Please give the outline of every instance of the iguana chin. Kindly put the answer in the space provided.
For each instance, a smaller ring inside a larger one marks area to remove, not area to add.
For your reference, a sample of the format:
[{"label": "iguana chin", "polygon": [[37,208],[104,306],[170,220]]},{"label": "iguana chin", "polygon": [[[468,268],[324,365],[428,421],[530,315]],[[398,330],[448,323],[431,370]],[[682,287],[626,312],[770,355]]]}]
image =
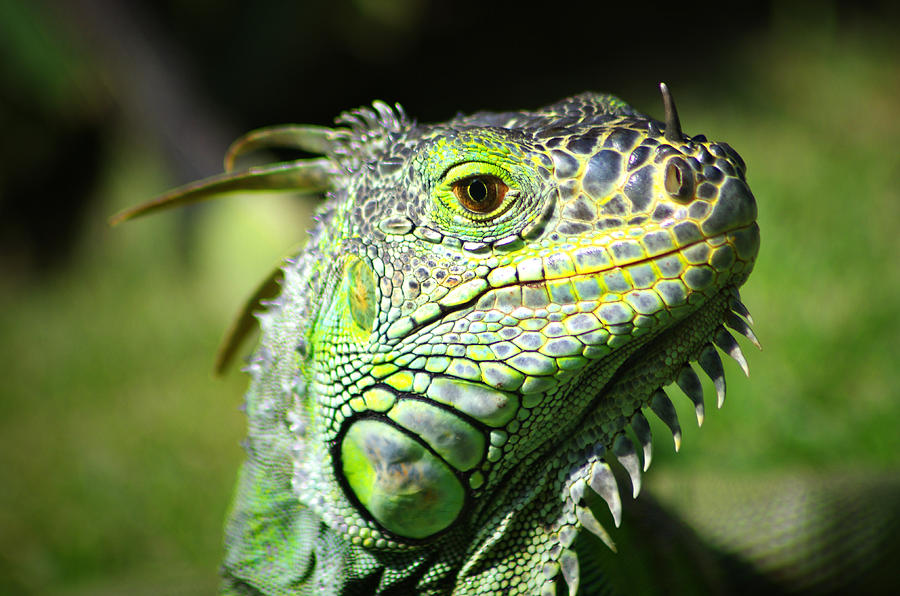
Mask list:
[{"label": "iguana chin", "polygon": [[[249,133],[233,145],[226,157],[226,173],[182,188],[116,217],[115,221],[232,191],[253,189],[325,192],[308,245],[261,287],[234,334],[246,331],[253,306],[281,283],[280,295],[258,316],[263,337],[249,364],[247,454],[227,526],[223,592],[229,594],[421,593],[425,594],[554,593],[564,582],[570,595],[579,590],[579,558],[572,543],[583,528],[614,546],[588,504],[595,494],[606,501],[618,526],[622,506],[610,462],[617,459],[628,472],[635,498],[651,458],[651,436],[645,412],[651,410],[670,427],[678,450],[681,428],[664,386],[674,381],[695,405],[698,424],[704,416],[703,391],[692,361],[713,379],[720,407],[726,392],[721,361],[713,344],[747,367],[737,343],[724,325],[755,340],[736,290],[751,272],[760,243],[755,200],[745,181],[745,163],[729,145],[683,134],[670,93],[662,84],[665,123],[644,116],[613,96],[585,93],[534,111],[473,114],[434,125],[419,124],[382,102],[340,115],[335,128],[280,126]],[[235,160],[249,151],[272,146],[294,147],[323,157],[235,171]]]}]

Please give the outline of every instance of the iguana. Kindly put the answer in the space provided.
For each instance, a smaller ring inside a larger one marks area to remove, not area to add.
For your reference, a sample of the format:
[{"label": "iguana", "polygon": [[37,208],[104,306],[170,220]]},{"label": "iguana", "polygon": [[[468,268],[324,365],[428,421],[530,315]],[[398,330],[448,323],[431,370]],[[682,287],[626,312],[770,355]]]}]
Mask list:
[{"label": "iguana", "polygon": [[[683,134],[671,94],[663,84],[664,123],[642,115],[614,96],[586,92],[534,111],[482,112],[427,126],[380,101],[337,117],[335,128],[293,125],[260,129],[234,142],[225,159],[225,173],[182,188],[114,217],[114,222],[236,190],[264,189],[324,193],[308,243],[267,281],[250,303],[232,336],[244,335],[257,304],[280,292],[257,316],[263,335],[249,363],[247,455],[227,525],[222,591],[227,594],[436,594],[553,593],[564,584],[572,595],[580,589],[579,555],[572,544],[583,529],[614,545],[590,507],[602,497],[618,526],[622,504],[611,464],[617,460],[628,473],[635,498],[651,459],[651,433],[645,413],[652,410],[671,430],[677,451],[681,433],[675,410],[663,387],[674,381],[694,404],[698,423],[704,418],[703,390],[692,361],[712,379],[720,407],[726,395],[723,367],[714,344],[747,370],[746,360],[726,326],[756,341],[737,291],[753,268],[759,245],[756,202],[745,180],[745,163],[729,145]],[[248,151],[277,146],[298,149],[321,157],[235,170],[235,162]]]}]

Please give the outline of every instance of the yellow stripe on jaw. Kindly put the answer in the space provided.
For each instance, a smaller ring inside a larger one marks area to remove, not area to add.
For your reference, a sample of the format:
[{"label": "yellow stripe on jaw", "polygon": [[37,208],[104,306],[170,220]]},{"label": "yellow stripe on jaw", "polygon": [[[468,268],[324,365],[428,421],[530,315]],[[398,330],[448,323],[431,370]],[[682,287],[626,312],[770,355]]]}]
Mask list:
[{"label": "yellow stripe on jaw", "polygon": [[[521,303],[524,299],[523,288],[529,288],[533,299],[536,291],[546,289],[549,294],[549,301],[555,304],[566,304],[589,300],[603,300],[603,293],[610,292],[619,295],[634,289],[647,289],[656,283],[647,284],[645,280],[679,280],[688,269],[698,269],[690,282],[699,281],[700,268],[714,275],[715,271],[728,270],[742,257],[738,240],[743,228],[712,238],[705,238],[682,244],[670,228],[658,228],[639,237],[627,238],[607,236],[590,240],[578,247],[555,253],[545,247],[539,255],[529,256],[515,263],[494,268],[486,279],[495,296],[499,297],[504,292],[516,292],[516,296],[502,303]],[[688,283],[688,287],[696,291],[704,289],[708,283]],[[670,293],[664,298],[668,306],[673,306],[668,298],[675,296]],[[720,253],[714,263],[711,255],[714,250]],[[703,257],[698,261],[696,257],[702,250]],[[726,241],[725,237],[734,237],[733,241]]]}]

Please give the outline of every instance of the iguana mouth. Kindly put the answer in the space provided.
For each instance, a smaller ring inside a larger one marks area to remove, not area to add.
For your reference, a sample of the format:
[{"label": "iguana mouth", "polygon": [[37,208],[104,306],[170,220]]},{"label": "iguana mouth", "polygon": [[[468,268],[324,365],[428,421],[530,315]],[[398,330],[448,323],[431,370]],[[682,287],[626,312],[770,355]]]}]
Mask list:
[{"label": "iguana mouth", "polygon": [[[558,279],[562,279],[572,282],[593,278],[615,270],[627,268],[656,261],[672,255],[682,254],[697,246],[710,242],[710,238],[703,239],[678,247],[636,260],[623,262],[593,271],[587,271],[566,277],[545,277],[540,279],[527,281],[519,281],[502,285],[494,286],[468,303],[460,305],[460,309],[470,305],[479,298],[491,291],[513,286],[536,287]],[[756,224],[738,227],[723,232],[719,237],[727,237],[731,234],[754,228]]]},{"label": "iguana mouth", "polygon": [[[734,243],[739,262],[751,265],[742,271],[732,272],[729,266],[714,273],[730,275],[729,282],[738,287],[749,274],[758,246],[758,225],[754,223],[728,229],[711,238],[705,237],[680,246],[631,260],[610,261],[607,266],[594,268],[586,267],[569,275],[546,275],[548,267],[544,265],[540,276],[525,271],[526,279],[519,279],[522,270],[521,263],[496,269],[488,275],[488,279],[476,278],[457,285],[438,303],[439,309],[432,308],[427,314],[420,309],[394,322],[386,332],[387,337],[399,342],[409,339],[444,320],[447,316],[466,309],[490,309],[487,299],[505,289],[518,287],[523,288],[552,290],[553,284],[576,284],[583,282],[599,281],[604,275],[627,271],[638,266],[664,262],[665,258],[686,255],[693,249],[710,244],[713,249],[726,243]],[[573,291],[572,296],[550,296],[548,301],[561,305],[601,300],[610,288],[599,286],[592,293],[584,296]],[[604,250],[604,246],[589,244],[570,251],[553,252],[546,256],[533,259],[547,262],[561,254],[571,261],[578,261],[571,256],[581,250],[583,254]],[[704,280],[688,280],[687,289],[692,293],[706,289]],[[619,295],[640,289],[632,283],[630,288],[615,288]],[[699,274],[708,270],[694,268],[685,273],[685,277],[690,277],[691,272]],[[662,297],[665,307],[673,305],[664,291]],[[667,278],[662,276],[658,281],[675,280],[678,276],[673,275]],[[688,266],[696,264],[690,259],[682,259]],[[678,298],[671,295],[671,301],[675,302]],[[683,296],[685,303],[689,296]]]}]

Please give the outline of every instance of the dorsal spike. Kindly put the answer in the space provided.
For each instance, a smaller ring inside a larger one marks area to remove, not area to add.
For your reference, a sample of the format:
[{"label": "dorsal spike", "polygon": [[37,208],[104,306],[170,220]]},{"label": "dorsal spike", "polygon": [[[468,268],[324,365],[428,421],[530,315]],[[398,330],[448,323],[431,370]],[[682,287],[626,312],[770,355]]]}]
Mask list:
[{"label": "dorsal spike", "polygon": [[152,200],[114,215],[109,220],[110,225],[115,225],[131,219],[167,209],[179,207],[209,199],[231,192],[244,191],[274,191],[321,192],[330,188],[332,175],[336,172],[335,167],[329,159],[314,159],[278,163],[262,167],[251,168],[243,171],[220,174],[179,187]]},{"label": "dorsal spike", "polygon": [[680,122],[674,100],[666,84],[661,82],[659,86],[661,92],[664,105],[666,128],[664,136],[667,140],[675,142],[684,142],[684,136],[681,129]]},{"label": "dorsal spike", "polygon": [[632,428],[636,436],[642,447],[643,463],[643,471],[646,472],[648,470],[652,460],[652,433],[648,421],[641,411],[637,410],[632,416],[631,423]]},{"label": "dorsal spike", "polygon": [[734,337],[723,327],[719,327],[713,340],[716,345],[737,362],[746,376],[749,376],[749,367],[740,347]]},{"label": "dorsal spike", "polygon": [[372,105],[380,117],[382,126],[389,131],[394,132],[399,132],[403,124],[404,124],[402,115],[393,109],[387,104],[379,100],[375,100]]},{"label": "dorsal spike", "polygon": [[577,594],[580,581],[579,563],[577,553],[567,548],[561,552],[559,561],[563,578],[568,588],[568,592],[569,596],[574,596]]},{"label": "dorsal spike", "polygon": [[680,451],[681,441],[681,431],[675,408],[668,396],[663,389],[658,388],[650,400],[650,408],[670,429],[672,433],[676,452]]},{"label": "dorsal spike", "polygon": [[730,305],[734,311],[738,314],[742,316],[746,319],[748,323],[752,325],[754,323],[751,315],[749,311],[745,305],[741,302],[739,298],[733,297],[731,300]]},{"label": "dorsal spike", "polygon": [[589,484],[594,492],[601,496],[608,506],[613,517],[614,523],[617,528],[619,527],[621,522],[622,508],[618,487],[615,477],[609,465],[603,461],[598,461],[593,464],[589,480]]},{"label": "dorsal spike", "polygon": [[717,407],[721,408],[724,403],[726,395],[726,385],[723,366],[721,359],[715,349],[711,344],[706,344],[702,349],[697,360],[703,370],[710,378],[713,382],[717,395]]},{"label": "dorsal spike", "polygon": [[730,328],[747,337],[757,348],[761,350],[762,346],[749,324],[732,311],[727,311],[725,314],[725,324]]},{"label": "dorsal spike", "polygon": [[263,306],[264,301],[275,298],[279,294],[284,273],[282,267],[278,266],[260,283],[252,296],[247,300],[238,316],[224,335],[217,351],[214,368],[214,374],[218,376],[224,373],[231,363],[238,348],[246,337],[258,326],[253,313]]},{"label": "dorsal spike", "polygon": [[582,502],[586,488],[586,482],[583,478],[579,478],[570,486],[569,491],[569,495],[573,502],[577,504]]},{"label": "dorsal spike", "polygon": [[[541,587],[540,596],[557,596],[557,592],[555,574],[554,574],[552,578],[547,580],[543,583]],[[544,575],[546,576],[548,572],[547,569],[547,565],[545,565],[545,570]]]},{"label": "dorsal spike", "polygon": [[688,397],[694,403],[698,426],[702,426],[705,415],[702,384],[698,376],[689,364],[685,364],[676,379],[676,383],[679,387]]},{"label": "dorsal spike", "polygon": [[280,125],[267,127],[251,131],[237,139],[229,146],[224,159],[224,168],[226,172],[231,172],[238,157],[263,148],[282,148],[302,150],[309,153],[323,155],[331,152],[337,139],[341,137],[341,131],[329,128],[309,125]]},{"label": "dorsal spike", "polygon": [[614,441],[612,449],[613,453],[628,473],[631,480],[633,498],[637,498],[641,488],[641,470],[640,462],[633,443],[625,434],[619,434]]},{"label": "dorsal spike", "polygon": [[617,551],[615,544],[608,532],[596,518],[590,508],[580,505],[576,505],[576,517],[583,527],[596,536],[614,552]]}]

